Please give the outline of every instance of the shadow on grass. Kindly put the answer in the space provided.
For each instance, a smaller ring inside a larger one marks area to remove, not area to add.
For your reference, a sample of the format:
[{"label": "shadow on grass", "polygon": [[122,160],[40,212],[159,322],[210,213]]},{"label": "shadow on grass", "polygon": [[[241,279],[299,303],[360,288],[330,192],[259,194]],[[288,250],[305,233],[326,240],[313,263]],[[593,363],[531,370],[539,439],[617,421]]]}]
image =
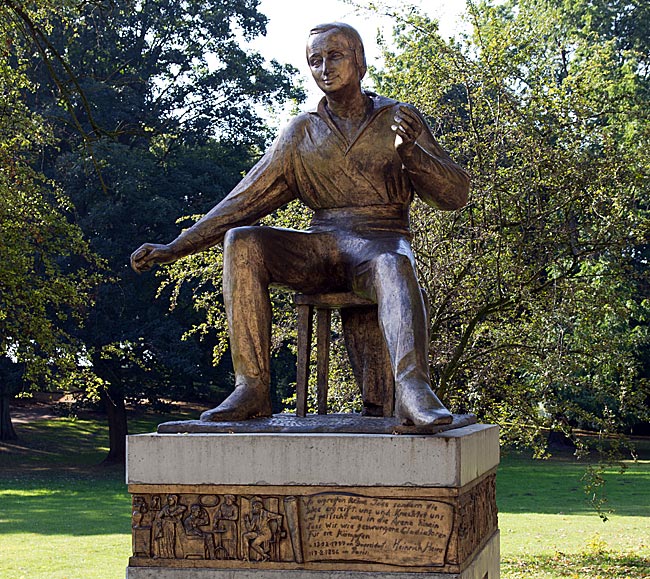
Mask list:
[{"label": "shadow on grass", "polygon": [[80,465],[95,464],[100,462],[108,451],[108,437],[107,428],[100,422],[95,420],[64,418],[55,418],[16,425],[15,429],[18,435],[18,441],[0,442],[0,467],[17,466],[30,466],[42,464],[53,465],[75,464]]},{"label": "shadow on grass", "polygon": [[[85,535],[130,534],[131,508],[123,468],[98,466],[108,453],[108,430],[105,417],[88,411],[77,418],[65,417],[37,419],[15,425],[19,440],[0,443],[0,534],[33,533],[45,535]],[[133,434],[155,431],[157,424],[164,421],[188,419],[196,414],[196,410],[168,415],[160,415],[138,412],[129,412],[129,432]]]},{"label": "shadow on grass", "polygon": [[[95,465],[100,463],[108,452],[108,429],[105,417],[94,413],[86,413],[79,418],[65,417],[42,419],[14,425],[19,439],[15,441],[0,442],[0,468],[11,468],[60,465],[65,466]],[[137,434],[155,431],[158,424],[170,420],[185,420],[196,413],[165,415],[148,414],[129,412],[129,434]]]},{"label": "shadow on grass", "polygon": [[550,556],[541,556],[529,559],[503,560],[501,564],[502,579],[544,579],[548,577],[567,577],[573,579],[648,579],[650,575],[650,563],[647,558],[634,554],[628,554],[612,552],[598,552],[567,555],[560,553]]},{"label": "shadow on grass", "polygon": [[[574,461],[563,461],[553,460],[547,461],[533,460],[509,455],[502,462],[498,470],[497,483],[497,494],[499,510],[505,513],[571,514],[594,514],[593,508],[587,500],[582,479],[588,465]],[[624,473],[615,467],[607,467],[604,476],[605,480],[604,493],[607,498],[605,509],[613,509],[616,514],[630,516],[650,516],[650,461],[627,462]]]}]

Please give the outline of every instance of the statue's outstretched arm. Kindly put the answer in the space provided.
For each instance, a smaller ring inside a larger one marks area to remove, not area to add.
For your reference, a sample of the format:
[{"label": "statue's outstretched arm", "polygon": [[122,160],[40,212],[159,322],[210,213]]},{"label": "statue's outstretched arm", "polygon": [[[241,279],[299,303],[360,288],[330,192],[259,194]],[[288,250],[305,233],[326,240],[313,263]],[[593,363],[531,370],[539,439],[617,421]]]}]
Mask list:
[{"label": "statue's outstretched arm", "polygon": [[287,203],[296,197],[286,178],[291,170],[289,163],[290,156],[285,137],[281,136],[263,157],[228,195],[193,226],[183,232],[174,240],[168,244],[144,243],[131,255],[131,264],[133,269],[138,272],[146,271],[156,264],[170,263],[188,255],[201,251],[221,242],[229,229],[239,226],[255,224],[261,218]]}]

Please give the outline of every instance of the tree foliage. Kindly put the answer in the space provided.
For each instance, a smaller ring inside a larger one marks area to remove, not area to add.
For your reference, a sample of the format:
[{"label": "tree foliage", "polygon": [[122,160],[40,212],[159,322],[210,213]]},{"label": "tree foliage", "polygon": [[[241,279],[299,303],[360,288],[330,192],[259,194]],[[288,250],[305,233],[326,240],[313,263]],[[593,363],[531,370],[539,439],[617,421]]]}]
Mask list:
[{"label": "tree foliage", "polygon": [[578,425],[613,433],[647,419],[648,377],[642,363],[648,351],[648,296],[647,263],[650,148],[648,43],[650,24],[647,7],[639,2],[580,2],[568,4],[550,0],[514,0],[494,6],[490,3],[467,4],[473,32],[465,38],[446,41],[439,36],[436,24],[416,12],[402,18],[396,29],[396,50],[386,53],[386,69],[373,75],[381,93],[414,103],[428,115],[445,148],[472,172],[472,199],[463,211],[449,215],[418,206],[414,213],[416,254],[432,301],[431,330],[432,371],[440,394],[457,410],[476,412],[482,419],[502,424],[505,439],[529,442],[537,440],[542,427],[565,430]]},{"label": "tree foliage", "polygon": [[157,400],[209,390],[214,374],[204,353],[195,340],[179,341],[193,315],[183,295],[177,312],[169,313],[164,301],[155,301],[157,281],[151,276],[136,276],[128,266],[129,253],[142,242],[171,240],[179,232],[175,220],[181,215],[203,212],[220,200],[232,187],[270,135],[260,115],[261,108],[274,106],[303,94],[292,82],[293,68],[273,62],[266,64],[262,56],[242,48],[242,41],[264,33],[266,18],[257,11],[257,0],[218,1],[214,0],[114,0],[108,1],[50,0],[46,5],[57,9],[56,16],[44,21],[42,5],[9,2],[13,13],[12,30],[21,32],[29,65],[25,70],[37,90],[28,95],[27,105],[48,119],[54,128],[54,139],[38,160],[46,175],[59,182],[74,205],[74,218],[92,247],[107,262],[112,280],[100,287],[86,327],[76,335],[84,344],[86,365],[79,384],[87,386],[87,378],[106,403],[111,429],[111,460],[122,460],[125,429],[124,400]]},{"label": "tree foliage", "polygon": [[[52,142],[52,134],[45,120],[27,107],[26,96],[35,89],[27,78],[28,56],[11,33],[16,24],[16,15],[4,7],[0,11],[0,156],[0,301],[0,439],[15,438],[9,417],[8,400],[24,388],[25,382],[33,384],[51,378],[57,369],[75,367],[80,347],[71,332],[71,327],[80,325],[90,305],[92,293],[99,277],[91,271],[100,269],[100,263],[91,251],[80,229],[70,221],[72,207],[69,200],[59,188],[34,167],[34,162],[40,152]],[[39,12],[42,19],[47,16],[47,8],[42,6]]]}]

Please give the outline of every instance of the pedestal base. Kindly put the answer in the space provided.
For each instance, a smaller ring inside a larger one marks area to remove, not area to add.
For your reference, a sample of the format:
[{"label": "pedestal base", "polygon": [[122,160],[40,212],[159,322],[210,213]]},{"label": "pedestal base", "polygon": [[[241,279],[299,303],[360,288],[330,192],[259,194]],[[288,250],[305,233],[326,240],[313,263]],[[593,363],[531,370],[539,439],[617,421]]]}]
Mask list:
[{"label": "pedestal base", "polygon": [[127,569],[127,579],[416,579],[420,577],[428,579],[499,579],[500,575],[499,565],[500,557],[499,533],[497,530],[492,537],[471,563],[467,569],[460,573],[445,573],[431,572],[423,573],[344,571],[273,570],[245,569],[234,570],[220,569],[176,569],[154,568],[137,568],[131,567]]},{"label": "pedestal base", "polygon": [[475,425],[428,436],[399,435],[248,433],[218,434],[155,434],[129,437],[127,478],[133,498],[133,552],[127,573],[128,579],[282,579],[286,576],[306,579],[382,577],[396,579],[413,579],[420,575],[435,579],[498,579],[499,553],[495,491],[495,472],[498,461],[498,432],[495,426]]}]

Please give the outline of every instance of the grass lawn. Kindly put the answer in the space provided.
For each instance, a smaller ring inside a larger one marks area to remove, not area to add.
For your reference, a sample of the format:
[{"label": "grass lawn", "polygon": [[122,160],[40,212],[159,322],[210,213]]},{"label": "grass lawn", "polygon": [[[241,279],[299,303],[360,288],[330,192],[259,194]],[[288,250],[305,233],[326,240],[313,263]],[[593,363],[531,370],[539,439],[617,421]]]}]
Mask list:
[{"label": "grass lawn", "polygon": [[[0,444],[0,579],[123,579],[130,552],[130,503],[121,469],[96,466],[107,451],[107,433],[103,422],[90,416],[84,419],[54,418],[16,425],[20,440],[11,444]],[[589,508],[581,484],[584,466],[568,458],[534,462],[517,454],[504,457],[498,476],[498,497],[501,534],[502,574],[503,579],[650,579],[650,459],[629,464],[624,475],[613,468],[605,474],[609,507],[616,510],[605,523]],[[157,423],[170,417],[133,417],[130,427],[132,433],[152,431]]]},{"label": "grass lawn", "polygon": [[[126,490],[123,468],[97,466],[108,451],[107,427],[103,421],[91,416],[83,419],[54,418],[15,425],[20,440],[10,443],[0,443],[0,579],[124,579],[131,548],[130,529],[130,498]],[[188,418],[185,416],[146,416],[132,417],[129,427],[132,434],[151,431],[163,420]]]},{"label": "grass lawn", "polygon": [[121,472],[95,468],[86,473],[74,470],[32,470],[7,474],[0,472],[0,576],[4,579],[118,579],[124,579],[130,545],[130,503],[124,491],[124,478]]},{"label": "grass lawn", "polygon": [[497,496],[499,508],[499,525],[501,530],[502,576],[507,579],[551,579],[560,578],[583,579],[650,579],[650,460],[626,463],[627,469],[622,475],[618,469],[609,469],[605,476],[608,507],[613,510],[605,523],[591,510],[584,493],[581,480],[586,466],[571,460],[532,461],[524,458],[507,456],[502,460],[497,481]]}]

